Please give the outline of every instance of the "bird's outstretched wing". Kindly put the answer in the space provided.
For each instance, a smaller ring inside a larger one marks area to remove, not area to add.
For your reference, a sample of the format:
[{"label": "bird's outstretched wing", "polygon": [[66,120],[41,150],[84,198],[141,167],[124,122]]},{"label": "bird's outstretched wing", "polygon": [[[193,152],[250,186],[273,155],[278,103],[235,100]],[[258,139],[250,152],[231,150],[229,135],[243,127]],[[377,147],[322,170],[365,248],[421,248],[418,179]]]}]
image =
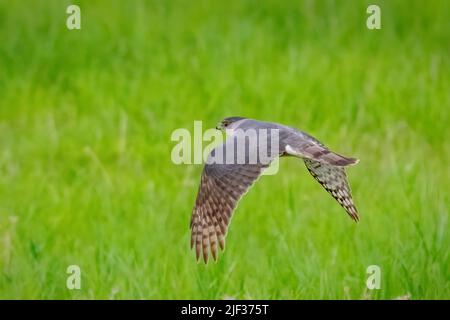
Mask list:
[{"label": "bird's outstretched wing", "polygon": [[311,174],[337,201],[355,221],[359,221],[358,212],[353,201],[349,185],[345,171],[345,168],[341,166],[336,166],[322,163],[318,161],[307,159],[303,159],[308,170]]},{"label": "bird's outstretched wing", "polygon": [[217,258],[218,244],[223,251],[225,244],[225,238],[232,214],[239,201],[261,174],[280,153],[278,148],[274,147],[274,152],[270,152],[263,158],[260,146],[265,146],[271,151],[271,140],[269,136],[258,138],[257,144],[249,138],[241,140],[234,136],[220,146],[216,147],[211,153],[206,163],[202,173],[200,185],[195,205],[193,209],[190,226],[191,230],[191,248],[195,248],[197,261],[203,252],[203,258],[206,264],[210,251],[215,261]]},{"label": "bird's outstretched wing", "polygon": [[353,165],[360,161],[355,158],[351,158],[340,155],[330,150],[319,141],[313,137],[303,132],[295,131],[295,133],[286,139],[286,153],[303,159],[308,170],[315,179],[330,193],[355,221],[359,220],[357,210],[353,202],[351,192],[345,171],[345,167]]},{"label": "bird's outstretched wing", "polygon": [[191,248],[195,248],[197,261],[203,252],[204,263],[207,263],[210,250],[214,260],[217,260],[217,242],[223,251],[225,244],[225,238],[232,214],[240,199],[258,178],[263,170],[268,165],[254,164],[206,164],[202,173],[200,185],[195,205],[193,209],[190,226],[191,230]]}]

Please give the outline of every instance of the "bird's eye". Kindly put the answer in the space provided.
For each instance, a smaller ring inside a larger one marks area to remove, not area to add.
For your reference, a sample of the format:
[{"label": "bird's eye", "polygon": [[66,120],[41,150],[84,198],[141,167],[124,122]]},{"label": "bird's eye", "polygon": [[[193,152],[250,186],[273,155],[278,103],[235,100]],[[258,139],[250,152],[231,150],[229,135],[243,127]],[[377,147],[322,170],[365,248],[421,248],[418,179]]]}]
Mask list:
[{"label": "bird's eye", "polygon": [[228,123],[224,123],[224,127],[227,127],[228,125]]}]

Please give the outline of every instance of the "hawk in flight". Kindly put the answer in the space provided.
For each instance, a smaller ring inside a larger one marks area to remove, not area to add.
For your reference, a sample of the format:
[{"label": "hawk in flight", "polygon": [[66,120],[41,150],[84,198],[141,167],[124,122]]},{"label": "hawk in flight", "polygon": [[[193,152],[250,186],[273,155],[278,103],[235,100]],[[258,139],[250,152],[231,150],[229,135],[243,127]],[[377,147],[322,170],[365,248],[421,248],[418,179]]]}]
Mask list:
[{"label": "hawk in flight", "polygon": [[[197,262],[202,254],[204,262],[208,262],[209,252],[217,261],[218,246],[224,251],[226,233],[234,210],[241,198],[275,158],[285,156],[294,156],[302,159],[310,173],[325,189],[346,211],[353,220],[358,221],[358,212],[353,202],[349,185],[346,175],[345,167],[356,164],[358,159],[345,157],[329,150],[315,138],[294,128],[275,123],[265,122],[239,117],[228,117],[221,121],[215,129],[225,130],[230,136],[225,143],[212,150],[203,170],[197,197],[190,222],[191,236],[191,248],[195,248]],[[238,132],[258,132],[262,129],[270,134],[256,135],[257,139],[251,139],[251,135],[245,135],[243,140],[239,138]],[[261,148],[265,148],[268,155],[264,159],[261,155]],[[226,160],[216,161],[218,157],[226,155]]]}]

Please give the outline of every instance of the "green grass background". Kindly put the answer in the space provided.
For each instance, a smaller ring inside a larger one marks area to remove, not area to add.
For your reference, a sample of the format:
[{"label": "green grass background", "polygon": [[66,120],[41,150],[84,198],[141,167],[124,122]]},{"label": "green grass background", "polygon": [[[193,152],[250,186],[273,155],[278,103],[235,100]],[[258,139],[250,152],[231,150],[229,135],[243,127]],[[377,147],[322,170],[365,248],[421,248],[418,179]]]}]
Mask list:
[{"label": "green grass background", "polygon": [[[450,298],[449,213],[450,5],[449,1],[127,1],[0,1],[0,298],[55,298],[60,299],[157,298],[358,299],[391,299],[407,295],[414,299]],[[228,234],[227,248],[217,264],[197,264],[189,247],[189,221],[199,182],[201,166],[175,166],[170,160],[172,131],[180,127],[192,129],[194,120],[203,120],[205,128],[212,127],[223,117],[237,115],[285,123],[309,132],[338,152],[361,159],[360,164],[349,169],[349,177],[362,220],[356,225],[310,175],[298,159],[282,159],[279,174],[262,178],[240,203]],[[67,31],[65,9],[71,2],[81,5],[82,30]],[[382,11],[382,30],[373,31],[366,29],[367,4],[379,4]],[[82,267],[82,289],[71,291],[66,288],[66,267],[74,263]],[[379,264],[382,273],[381,290],[366,290],[366,267]]]}]

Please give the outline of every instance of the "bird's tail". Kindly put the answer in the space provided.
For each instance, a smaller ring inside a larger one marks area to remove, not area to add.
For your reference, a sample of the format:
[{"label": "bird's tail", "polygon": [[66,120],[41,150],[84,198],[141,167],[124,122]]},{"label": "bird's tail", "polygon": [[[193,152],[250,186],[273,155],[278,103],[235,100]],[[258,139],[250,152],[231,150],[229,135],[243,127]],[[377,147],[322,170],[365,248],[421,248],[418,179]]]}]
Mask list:
[{"label": "bird's tail", "polygon": [[321,163],[330,165],[343,167],[358,164],[359,160],[355,158],[346,157],[338,154],[328,149],[321,145],[315,144],[309,144],[311,145],[294,148],[289,145],[286,146],[286,150],[288,154],[296,156],[305,159],[309,159]]},{"label": "bird's tail", "polygon": [[314,160],[324,163],[336,166],[342,166],[342,167],[354,165],[358,163],[359,159],[356,158],[346,157],[333,152],[325,149],[327,152],[321,155],[316,156]]}]

